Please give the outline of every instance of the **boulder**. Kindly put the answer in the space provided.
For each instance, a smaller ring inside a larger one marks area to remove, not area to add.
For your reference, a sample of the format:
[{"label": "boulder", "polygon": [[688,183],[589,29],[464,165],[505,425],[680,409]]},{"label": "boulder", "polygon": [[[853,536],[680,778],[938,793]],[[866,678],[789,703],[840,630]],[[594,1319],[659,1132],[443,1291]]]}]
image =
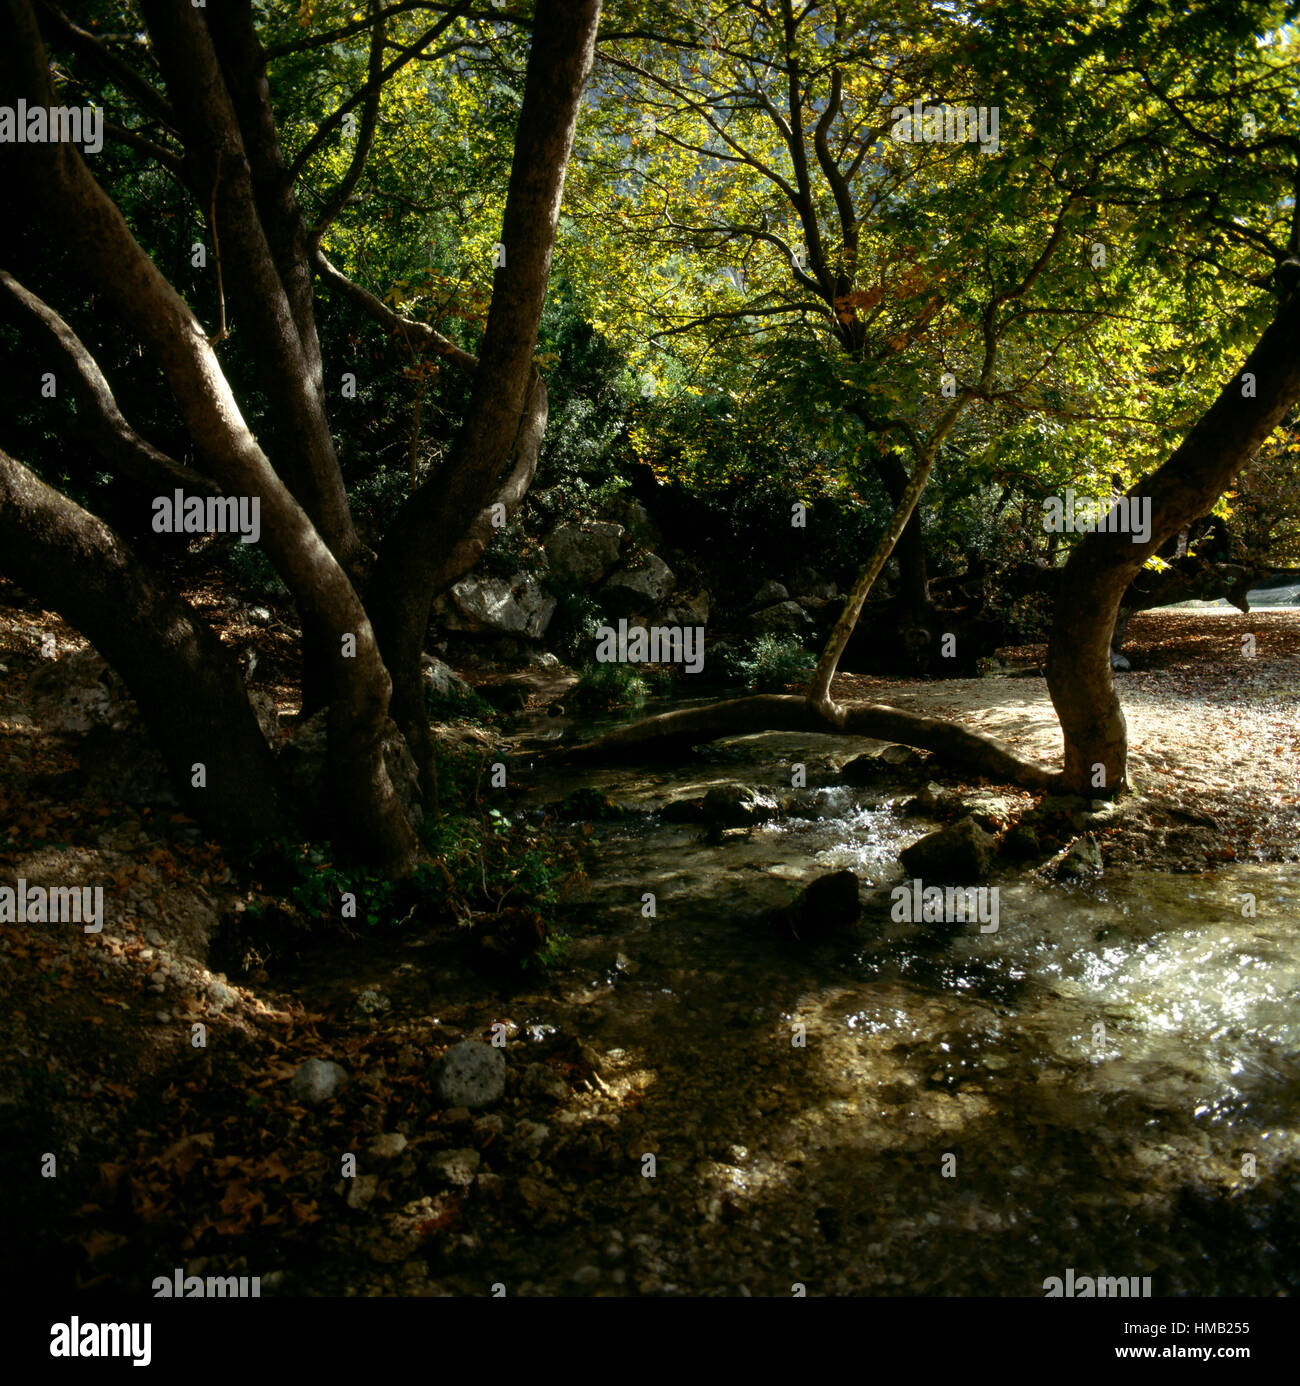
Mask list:
[{"label": "boulder", "polygon": [[345,1068],[334,1062],[314,1058],[306,1061],[298,1068],[290,1082],[290,1095],[305,1106],[316,1107],[333,1098],[349,1080]]},{"label": "boulder", "polygon": [[790,586],[796,599],[803,600],[807,599],[821,601],[834,599],[839,593],[835,582],[826,580],[821,574],[810,568],[799,568],[793,575]]},{"label": "boulder", "polygon": [[997,834],[1005,829],[1016,811],[1016,805],[1005,797],[989,791],[977,791],[962,795],[948,794],[944,796],[944,807],[953,809],[962,816],[970,816],[986,832]]},{"label": "boulder", "polygon": [[859,785],[871,784],[882,779],[897,778],[904,772],[915,770],[925,766],[928,758],[913,748],[891,743],[876,753],[865,753],[846,762],[839,770],[839,779],[845,783]]},{"label": "boulder", "polygon": [[708,592],[702,588],[693,593],[678,593],[673,596],[672,605],[665,609],[662,616],[662,623],[667,625],[694,626],[703,626],[708,624],[710,608],[710,597]]},{"label": "boulder", "polygon": [[1008,832],[1002,846],[1003,855],[1010,861],[1027,861],[1041,854],[1042,849],[1037,836],[1032,827],[1024,823],[1019,823]]},{"label": "boulder", "polygon": [[558,574],[585,584],[594,584],[605,578],[616,565],[625,530],[623,525],[598,520],[581,523],[569,523],[557,527],[544,542],[552,570]]},{"label": "boulder", "polygon": [[916,796],[905,803],[902,809],[903,814],[920,816],[933,815],[940,811],[944,804],[945,791],[942,786],[932,781],[923,786]]},{"label": "boulder", "polygon": [[606,518],[614,520],[624,526],[630,538],[647,545],[654,546],[662,542],[662,534],[646,507],[630,495],[624,494],[612,497],[602,505],[600,513]]},{"label": "boulder", "polygon": [[279,739],[280,719],[279,712],[272,694],[263,689],[252,689],[247,691],[249,700],[264,737],[273,748],[278,745]]},{"label": "boulder", "polygon": [[123,680],[94,649],[88,648],[42,663],[27,680],[26,691],[34,721],[46,732],[69,734],[85,733],[101,728],[117,732],[138,721],[138,710]]},{"label": "boulder", "polygon": [[811,883],[792,904],[777,912],[776,921],[780,930],[803,942],[821,942],[847,930],[857,921],[861,910],[858,879],[853,871],[845,869],[821,877]]},{"label": "boulder", "polygon": [[793,634],[802,632],[811,625],[810,619],[802,607],[794,600],[784,600],[755,611],[748,617],[747,625],[754,634]]},{"label": "boulder", "polygon": [[675,579],[672,571],[664,561],[655,554],[647,552],[618,569],[608,578],[601,589],[601,597],[606,608],[615,616],[628,616],[654,608],[672,591]]},{"label": "boulder", "polygon": [[995,841],[978,826],[974,819],[968,816],[951,825],[927,835],[900,852],[900,861],[909,877],[930,883],[959,885],[986,878],[995,850]]},{"label": "boulder", "polygon": [[889,744],[876,753],[876,759],[884,765],[896,768],[911,768],[923,765],[927,758],[915,748],[899,744]]},{"label": "boulder", "polygon": [[769,820],[776,816],[777,808],[775,800],[745,785],[735,784],[713,787],[705,796],[701,815],[704,821],[726,827],[752,826]]},{"label": "boulder", "polygon": [[1097,875],[1101,873],[1103,865],[1099,845],[1091,834],[1078,837],[1066,851],[1057,866],[1057,876],[1063,878],[1074,878]]},{"label": "boulder", "polygon": [[784,585],[777,581],[769,579],[762,584],[750,602],[750,607],[756,610],[791,600],[791,593]]},{"label": "boulder", "polygon": [[493,632],[508,635],[520,635],[530,639],[541,639],[557,606],[555,598],[548,596],[533,575],[520,571],[509,578],[473,576],[461,580],[450,589],[450,604],[444,607],[444,621],[449,629],[478,633]]},{"label": "boulder", "polygon": [[500,1100],[505,1090],[506,1058],[500,1049],[475,1040],[464,1040],[452,1046],[437,1065],[434,1076],[434,1086],[439,1099],[445,1107],[462,1107],[473,1110],[490,1106]]},{"label": "boulder", "polygon": [[431,695],[435,697],[455,700],[469,697],[472,692],[470,685],[448,665],[439,659],[426,653],[421,655],[421,676],[426,697]]},{"label": "boulder", "polygon": [[[88,648],[42,663],[29,677],[25,686],[33,721],[47,732],[82,737],[77,752],[78,763],[88,778],[91,794],[107,793],[127,803],[174,810],[179,804],[164,762],[146,728],[130,690],[114,669],[93,649]],[[274,745],[279,725],[273,709],[253,703],[260,727]]]}]

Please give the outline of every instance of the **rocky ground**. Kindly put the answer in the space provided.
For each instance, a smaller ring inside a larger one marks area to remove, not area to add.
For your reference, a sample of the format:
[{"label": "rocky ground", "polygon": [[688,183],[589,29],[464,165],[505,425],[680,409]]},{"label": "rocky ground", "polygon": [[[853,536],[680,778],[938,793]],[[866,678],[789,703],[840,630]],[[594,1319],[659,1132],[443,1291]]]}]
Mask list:
[{"label": "rocky ground", "polygon": [[[1226,608],[1152,610],[1133,618],[1124,650],[1132,668],[1114,675],[1129,729],[1130,782],[1138,797],[1105,845],[1107,864],[1140,865],[1162,870],[1204,869],[1218,860],[1289,861],[1300,857],[1300,611],[1266,610],[1245,615]],[[1025,673],[917,684],[845,677],[836,695],[868,698],[931,715],[950,716],[1005,741],[1022,754],[1059,763],[1062,739],[1040,669],[1044,646],[1002,652]]]}]

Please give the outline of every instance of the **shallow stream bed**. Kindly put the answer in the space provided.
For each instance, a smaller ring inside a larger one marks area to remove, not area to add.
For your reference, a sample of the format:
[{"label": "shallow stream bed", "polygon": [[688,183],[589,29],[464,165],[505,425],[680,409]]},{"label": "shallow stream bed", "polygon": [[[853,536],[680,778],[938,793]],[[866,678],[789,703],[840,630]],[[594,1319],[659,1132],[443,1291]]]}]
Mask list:
[{"label": "shallow stream bed", "polygon": [[[583,1095],[555,1113],[554,1126],[590,1156],[577,1179],[553,1172],[568,1209],[545,1237],[521,1232],[508,1257],[526,1292],[788,1293],[797,1281],[811,1293],[1040,1294],[1051,1275],[1151,1276],[1153,1295],[1296,1292],[1300,1275],[1300,866],[1237,865],[1205,876],[1116,871],[1072,886],[1023,875],[992,879],[1000,897],[997,931],[933,929],[892,920],[890,887],[903,880],[897,851],[934,825],[898,813],[905,788],[815,788],[806,814],[709,841],[699,825],[665,822],[653,810],[722,782],[789,791],[793,764],[805,764],[810,786],[835,780],[838,765],[877,743],[772,733],[736,738],[687,763],[642,770],[546,771],[533,780],[527,802],[551,802],[584,785],[637,812],[627,819],[571,827],[586,847],[589,891],[571,907],[572,948],[548,990],[516,999],[512,1024],[522,1034],[574,1033],[601,1055],[608,1093]],[[864,884],[863,916],[854,936],[813,948],[777,935],[764,912],[789,900],[806,880],[848,865]]]}]

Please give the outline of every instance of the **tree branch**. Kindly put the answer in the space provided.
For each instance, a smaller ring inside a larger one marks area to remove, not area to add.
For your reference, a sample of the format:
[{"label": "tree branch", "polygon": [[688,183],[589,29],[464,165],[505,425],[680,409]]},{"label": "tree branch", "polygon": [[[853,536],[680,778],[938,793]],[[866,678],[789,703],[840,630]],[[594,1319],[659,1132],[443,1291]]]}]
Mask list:
[{"label": "tree branch", "polygon": [[173,460],[134,431],[121,414],[109,384],[90,352],[58,313],[9,274],[0,269],[0,287],[7,291],[10,316],[38,329],[72,367],[72,388],[80,414],[90,426],[102,454],[132,479],[155,489],[182,487],[200,495],[221,495],[221,489],[214,481]]}]

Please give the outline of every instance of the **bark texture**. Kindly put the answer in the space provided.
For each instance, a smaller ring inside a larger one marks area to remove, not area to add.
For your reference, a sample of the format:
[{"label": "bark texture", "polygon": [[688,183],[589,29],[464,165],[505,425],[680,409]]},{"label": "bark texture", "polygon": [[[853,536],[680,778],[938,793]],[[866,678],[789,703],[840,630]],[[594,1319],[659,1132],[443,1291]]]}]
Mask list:
[{"label": "bark texture", "polygon": [[[81,630],[126,682],[167,765],[175,789],[187,813],[230,841],[272,835],[284,829],[274,757],[257,723],[234,657],[185,602],[166,589],[106,524],[48,486],[8,454],[0,450],[0,566],[14,580]],[[193,767],[200,762],[206,771],[206,786],[194,787]]]},{"label": "bark texture", "polygon": [[1110,649],[1121,599],[1147,558],[1192,521],[1206,514],[1300,397],[1300,298],[1288,297],[1237,375],[1225,385],[1216,400],[1162,466],[1130,490],[1129,497],[1149,497],[1151,502],[1151,531],[1145,543],[1134,543],[1126,533],[1088,534],[1070,556],[1063,573],[1050,634],[1047,681],[1064,736],[1064,782],[1072,791],[1111,794],[1126,788],[1127,726],[1112,677]]},{"label": "bark texture", "polygon": [[592,62],[601,0],[538,0],[501,236],[506,259],[496,270],[493,294],[466,420],[454,446],[446,481],[425,485],[407,501],[386,538],[376,568],[372,606],[385,658],[394,678],[392,716],[407,737],[427,786],[431,778],[431,753],[419,666],[432,602],[456,565],[448,561],[493,499],[512,456],[519,456],[529,428],[526,407],[535,379],[532,358],[548,279],[565,175],[581,96]]}]

